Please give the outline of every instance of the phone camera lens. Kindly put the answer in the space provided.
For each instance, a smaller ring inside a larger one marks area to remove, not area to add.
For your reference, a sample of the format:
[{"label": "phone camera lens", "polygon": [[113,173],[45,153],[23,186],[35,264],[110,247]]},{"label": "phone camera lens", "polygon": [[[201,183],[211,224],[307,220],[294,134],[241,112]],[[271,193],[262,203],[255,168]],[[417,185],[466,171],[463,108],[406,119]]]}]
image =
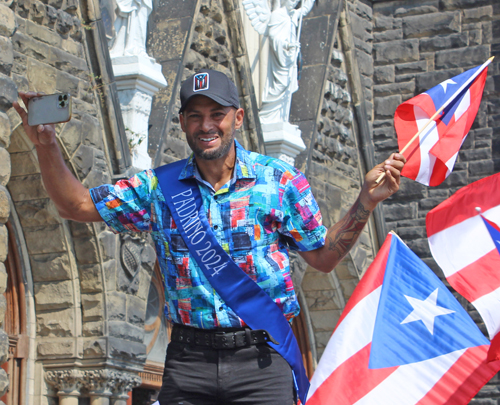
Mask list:
[{"label": "phone camera lens", "polygon": [[63,97],[64,100],[67,100],[68,98],[69,97],[65,94]]},{"label": "phone camera lens", "polygon": [[62,101],[63,99],[62,95],[59,95],[58,99],[60,100],[58,101]]}]

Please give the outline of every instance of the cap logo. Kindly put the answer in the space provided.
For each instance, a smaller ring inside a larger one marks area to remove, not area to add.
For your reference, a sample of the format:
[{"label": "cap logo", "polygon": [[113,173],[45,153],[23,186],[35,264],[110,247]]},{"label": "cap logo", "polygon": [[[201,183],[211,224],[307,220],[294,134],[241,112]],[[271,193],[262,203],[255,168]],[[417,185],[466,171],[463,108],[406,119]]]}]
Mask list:
[{"label": "cap logo", "polygon": [[193,81],[193,91],[195,92],[209,89],[209,74],[207,73],[199,73],[194,76]]}]

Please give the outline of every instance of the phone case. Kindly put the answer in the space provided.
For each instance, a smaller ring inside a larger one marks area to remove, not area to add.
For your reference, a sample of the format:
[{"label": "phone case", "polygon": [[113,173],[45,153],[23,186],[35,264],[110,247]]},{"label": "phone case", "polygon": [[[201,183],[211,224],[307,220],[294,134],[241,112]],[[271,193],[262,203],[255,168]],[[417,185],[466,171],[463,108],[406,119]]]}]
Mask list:
[{"label": "phone case", "polygon": [[72,111],[72,102],[71,95],[67,93],[57,93],[59,94],[46,95],[30,99],[28,106],[28,124],[31,126],[42,124],[66,122],[71,119]]}]

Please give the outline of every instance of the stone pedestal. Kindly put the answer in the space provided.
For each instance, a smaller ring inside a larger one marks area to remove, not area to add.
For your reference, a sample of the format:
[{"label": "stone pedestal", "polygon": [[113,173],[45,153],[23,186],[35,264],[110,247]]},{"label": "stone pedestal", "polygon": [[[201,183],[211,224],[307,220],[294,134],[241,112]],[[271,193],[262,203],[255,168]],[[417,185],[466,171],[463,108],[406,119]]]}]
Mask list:
[{"label": "stone pedestal", "polygon": [[132,162],[133,166],[139,169],[147,169],[151,168],[151,159],[148,154],[148,125],[152,102],[153,95],[162,88],[168,85],[161,71],[161,66],[153,58],[134,56],[121,56],[112,58],[113,69],[127,137],[132,155]]},{"label": "stone pedestal", "polygon": [[294,165],[295,158],[298,154],[306,149],[306,147],[301,137],[301,132],[298,126],[285,122],[279,122],[273,123],[262,124],[263,136],[266,149],[266,154],[269,156],[278,158],[292,165]]}]

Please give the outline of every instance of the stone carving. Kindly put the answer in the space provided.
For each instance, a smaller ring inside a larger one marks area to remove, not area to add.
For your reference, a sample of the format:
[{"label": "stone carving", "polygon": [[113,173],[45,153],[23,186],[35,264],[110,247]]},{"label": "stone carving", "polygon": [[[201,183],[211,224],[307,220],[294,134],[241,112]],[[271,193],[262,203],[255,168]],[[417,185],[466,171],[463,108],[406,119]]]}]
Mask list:
[{"label": "stone carving", "polygon": [[262,106],[260,112],[261,124],[268,124],[282,122],[288,122],[289,118],[292,93],[298,90],[298,74],[297,61],[300,49],[299,35],[303,16],[307,15],[314,4],[314,0],[302,0],[301,6],[296,9],[299,0],[273,0],[272,12],[267,0],[244,0],[242,3],[254,28],[259,34],[268,36],[270,41],[269,50],[267,76],[262,97]]},{"label": "stone carving", "polygon": [[116,16],[114,24],[115,32],[115,36],[112,42],[110,52],[111,57],[128,56],[137,56],[149,58],[146,51],[147,27],[147,22],[153,7],[152,0],[115,0],[116,4]]},{"label": "stone carving", "polygon": [[142,380],[139,376],[131,374],[125,373],[115,372],[117,375],[115,380],[116,384],[113,390],[115,396],[128,398],[128,394],[132,389],[141,385]]},{"label": "stone carving", "polygon": [[84,374],[81,370],[73,369],[66,370],[57,370],[49,371],[45,373],[45,379],[48,384],[61,393],[66,393],[66,394],[74,392],[78,393],[83,386],[83,380]]},{"label": "stone carving", "polygon": [[141,243],[142,241],[136,239],[128,235],[123,235],[123,242],[121,248],[121,255],[122,265],[125,271],[126,275],[130,278],[134,278],[136,274],[140,268],[141,264],[141,251],[143,247]]},{"label": "stone carving", "polygon": [[111,395],[113,389],[116,384],[117,373],[115,371],[106,369],[99,369],[95,370],[85,370],[83,377],[83,386],[88,390],[91,395],[97,393],[104,395]]}]

